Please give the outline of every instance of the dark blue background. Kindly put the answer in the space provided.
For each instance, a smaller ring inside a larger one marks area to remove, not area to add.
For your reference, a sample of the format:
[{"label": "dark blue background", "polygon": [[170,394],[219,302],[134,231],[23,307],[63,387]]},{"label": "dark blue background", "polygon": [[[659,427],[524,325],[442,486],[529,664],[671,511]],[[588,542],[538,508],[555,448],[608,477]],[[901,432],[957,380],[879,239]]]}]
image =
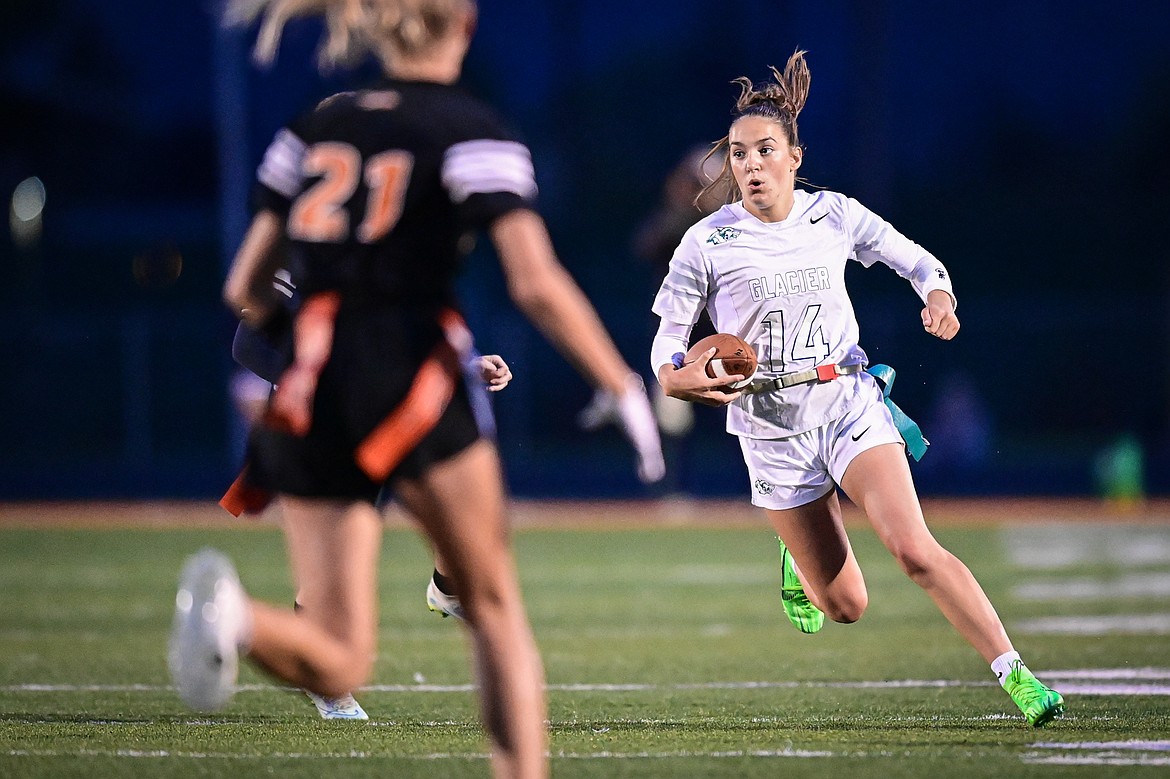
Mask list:
[{"label": "dark blue background", "polygon": [[[631,252],[631,234],[658,202],[664,177],[687,149],[725,134],[738,75],[762,79],[797,47],[807,48],[814,82],[800,126],[810,181],[855,196],[946,262],[955,280],[964,331],[946,345],[922,334],[915,295],[886,268],[851,269],[849,280],[869,355],[899,368],[896,396],[936,445],[915,471],[923,494],[1093,493],[1103,455],[1125,435],[1141,445],[1149,490],[1170,493],[1170,265],[1165,232],[1170,220],[1170,56],[1166,55],[1167,3],[994,2],[978,4],[863,2],[486,0],[465,83],[500,107],[533,149],[545,213],[564,261],[594,301],[632,365],[645,373],[653,322],[648,310],[660,271]],[[227,394],[233,321],[218,301],[224,267],[247,220],[245,198],[255,164],[274,130],[321,95],[371,76],[370,68],[321,80],[311,67],[319,26],[303,21],[290,28],[276,68],[259,72],[247,63],[248,34],[218,31],[208,2],[13,0],[0,6],[0,190],[6,199],[20,181],[36,175],[47,189],[42,233],[35,244],[0,239],[0,497],[216,496],[237,466],[240,430]],[[512,490],[521,495],[644,495],[616,431],[582,434],[573,421],[590,390],[510,307],[491,254],[481,247],[468,267],[463,293],[481,348],[505,354],[518,378],[496,401]],[[742,494],[745,479],[735,440],[721,433],[721,413],[699,408],[693,435],[671,445],[672,488],[700,494]],[[181,256],[182,273],[172,284],[162,271]]]}]

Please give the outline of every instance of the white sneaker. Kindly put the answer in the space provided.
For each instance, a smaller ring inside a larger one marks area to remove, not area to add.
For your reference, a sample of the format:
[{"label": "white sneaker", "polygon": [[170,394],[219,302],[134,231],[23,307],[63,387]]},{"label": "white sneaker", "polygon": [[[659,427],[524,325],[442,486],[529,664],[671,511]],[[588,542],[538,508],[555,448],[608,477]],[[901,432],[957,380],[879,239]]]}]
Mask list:
[{"label": "white sneaker", "polygon": [[182,699],[192,708],[202,711],[215,711],[224,707],[234,693],[239,663],[239,649],[248,631],[248,614],[247,599],[231,561],[217,550],[207,548],[188,558],[181,573],[168,652],[168,663],[172,678]]},{"label": "white sneaker", "polygon": [[315,705],[322,719],[331,720],[369,720],[368,715],[351,694],[334,698],[318,695],[306,689],[304,692]]},{"label": "white sneaker", "polygon": [[426,591],[426,599],[428,607],[431,611],[440,613],[444,618],[450,616],[464,621],[464,614],[462,606],[457,597],[446,594],[439,590],[432,577]]}]

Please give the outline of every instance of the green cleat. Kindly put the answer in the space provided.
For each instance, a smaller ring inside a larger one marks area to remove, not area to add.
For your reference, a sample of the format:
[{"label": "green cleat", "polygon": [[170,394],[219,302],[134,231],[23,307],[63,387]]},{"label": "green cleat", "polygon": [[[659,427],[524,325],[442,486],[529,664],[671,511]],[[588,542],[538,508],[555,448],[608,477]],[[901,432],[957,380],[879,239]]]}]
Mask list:
[{"label": "green cleat", "polygon": [[815,633],[823,627],[825,617],[824,613],[809,601],[794,568],[791,555],[782,540],[777,538],[781,554],[783,573],[781,595],[783,607],[792,624],[801,632],[809,634]]},{"label": "green cleat", "polygon": [[1064,713],[1064,703],[1061,695],[1043,684],[1023,665],[1022,661],[1017,660],[1012,663],[1005,689],[1024,715],[1029,724],[1035,727],[1042,727],[1053,719],[1062,717]]}]

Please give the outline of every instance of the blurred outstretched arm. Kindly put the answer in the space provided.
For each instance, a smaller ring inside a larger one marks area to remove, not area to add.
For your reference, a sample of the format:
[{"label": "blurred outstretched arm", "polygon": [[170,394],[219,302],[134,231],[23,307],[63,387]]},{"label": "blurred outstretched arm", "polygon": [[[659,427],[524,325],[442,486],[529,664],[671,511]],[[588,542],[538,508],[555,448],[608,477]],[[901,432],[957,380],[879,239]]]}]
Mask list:
[{"label": "blurred outstretched arm", "polygon": [[592,305],[558,259],[542,218],[532,210],[516,209],[495,220],[490,229],[491,238],[499,256],[511,297],[517,307],[591,385],[614,395],[623,430],[637,452],[639,477],[646,482],[658,481],[666,474],[658,429],[642,380],[624,361]]}]

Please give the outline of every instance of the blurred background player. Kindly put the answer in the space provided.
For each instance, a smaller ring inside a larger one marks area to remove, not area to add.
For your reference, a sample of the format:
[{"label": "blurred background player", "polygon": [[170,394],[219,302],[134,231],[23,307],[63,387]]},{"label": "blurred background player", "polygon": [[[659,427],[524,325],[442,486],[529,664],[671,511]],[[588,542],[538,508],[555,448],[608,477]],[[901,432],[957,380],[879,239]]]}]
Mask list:
[{"label": "blurred background player", "polygon": [[[700,145],[690,148],[670,171],[664,181],[659,202],[637,227],[631,242],[632,254],[653,268],[656,286],[667,273],[670,259],[683,236],[694,223],[723,204],[722,193],[712,191],[708,186],[720,176],[720,162],[708,156],[709,146]],[[684,455],[683,442],[694,426],[694,412],[692,404],[667,396],[656,382],[652,382],[650,392],[659,428],[663,434],[667,473],[661,485],[662,491],[668,494],[681,493],[685,488],[679,477],[678,466]],[[589,404],[577,417],[580,428],[590,431],[620,420],[616,413],[614,398],[603,391],[595,393]],[[703,312],[692,333],[692,339],[696,340],[714,333],[709,317]],[[648,335],[653,335],[653,324]]]},{"label": "blurred background player", "polygon": [[[723,205],[719,191],[710,189],[709,185],[720,176],[720,163],[708,155],[709,146],[701,145],[691,148],[669,173],[664,182],[658,207],[647,216],[636,229],[632,243],[633,252],[638,258],[651,264],[659,277],[665,276],[669,267],[669,262],[680,240],[694,223]],[[709,318],[703,318],[709,325]]]},{"label": "blurred background player", "polygon": [[504,486],[497,450],[477,427],[461,371],[471,339],[452,305],[463,236],[470,230],[485,229],[495,246],[513,302],[585,377],[617,396],[627,432],[638,451],[641,475],[650,481],[662,475],[661,451],[652,411],[639,376],[625,364],[592,306],[557,259],[543,221],[532,208],[537,189],[529,151],[508,134],[493,110],[456,87],[476,22],[471,0],[241,0],[229,6],[229,16],[244,21],[263,16],[257,50],[260,60],[272,60],[284,26],[294,14],[324,14],[329,29],[322,51],[322,64],[352,61],[358,53],[373,53],[388,77],[378,88],[335,95],[276,135],[257,174],[263,197],[225,282],[224,299],[242,321],[260,328],[279,306],[271,295],[271,277],[285,259],[303,301],[295,313],[293,362],[282,374],[261,424],[250,433],[244,485],[278,494],[284,534],[296,586],[306,599],[299,613],[249,599],[227,557],[211,549],[191,557],[181,575],[168,663],[181,697],[196,709],[218,709],[231,698],[240,653],[278,679],[323,696],[341,696],[358,687],[370,674],[377,641],[377,567],[382,527],[374,501],[387,482],[449,567],[469,630],[483,719],[497,776],[540,777],[548,774],[546,709],[542,663],[526,617],[506,528]]},{"label": "blurred background player", "polygon": [[[796,121],[807,100],[810,76],[803,52],[798,50],[773,80],[757,87],[747,77],[735,80],[741,88],[729,132],[712,150],[724,163],[718,186],[729,192],[728,204],[690,229],[677,248],[652,310],[662,318],[650,360],[667,395],[728,409],[726,430],[739,438],[751,485],[753,504],[764,508],[780,539],[783,605],[791,621],[804,633],[818,632],[826,615],[845,624],[859,620],[869,601],[866,586],[843,525],[837,485],[860,507],[904,572],[925,591],[960,634],[983,656],[1029,723],[1038,726],[1063,713],[1062,696],[1040,683],[1022,662],[987,596],[965,565],[936,541],[925,522],[904,452],[903,432],[896,426],[877,378],[864,370],[869,359],[858,343],[858,326],[845,285],[845,265],[851,258],[868,267],[880,260],[908,280],[925,303],[920,323],[928,334],[949,341],[959,330],[949,274],[937,259],[856,201],[834,192],[794,189],[803,156]],[[727,392],[704,373],[711,354],[685,367],[680,359],[690,341],[690,330],[704,308],[718,331],[736,334],[753,345],[761,361],[755,382],[743,391]]]}]

